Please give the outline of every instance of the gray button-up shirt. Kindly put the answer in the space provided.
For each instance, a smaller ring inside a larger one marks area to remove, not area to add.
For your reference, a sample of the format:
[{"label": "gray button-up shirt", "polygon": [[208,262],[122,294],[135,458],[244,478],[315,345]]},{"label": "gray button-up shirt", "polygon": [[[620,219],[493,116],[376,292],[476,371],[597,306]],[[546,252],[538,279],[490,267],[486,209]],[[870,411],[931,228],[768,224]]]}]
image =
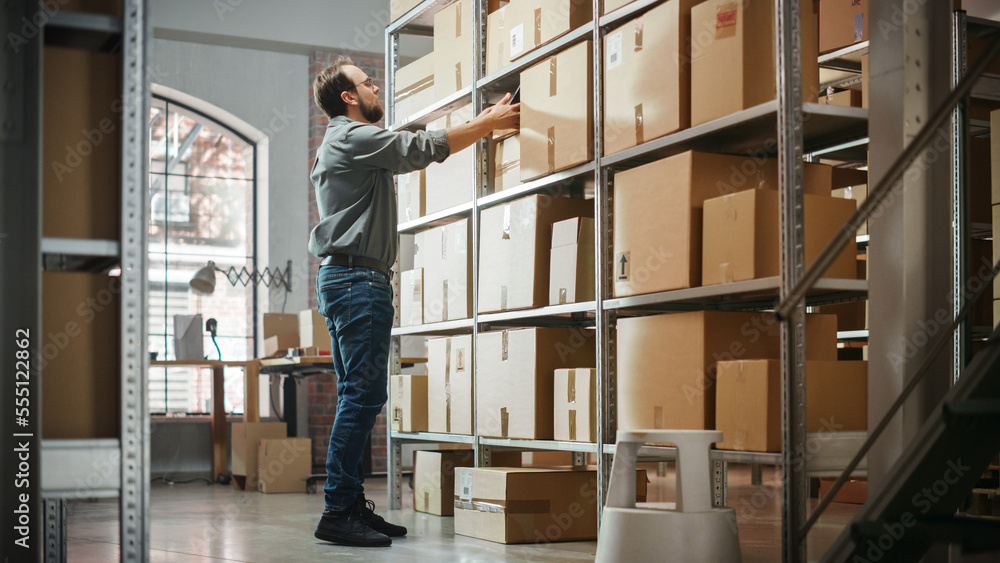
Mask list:
[{"label": "gray button-up shirt", "polygon": [[310,235],[308,251],[315,256],[342,253],[378,260],[390,267],[397,258],[397,209],[392,175],[422,169],[434,162],[442,162],[451,154],[445,130],[409,132],[405,131],[391,132],[370,124],[354,121],[344,116],[338,116],[331,119],[311,172],[311,180],[315,188],[320,220]]}]

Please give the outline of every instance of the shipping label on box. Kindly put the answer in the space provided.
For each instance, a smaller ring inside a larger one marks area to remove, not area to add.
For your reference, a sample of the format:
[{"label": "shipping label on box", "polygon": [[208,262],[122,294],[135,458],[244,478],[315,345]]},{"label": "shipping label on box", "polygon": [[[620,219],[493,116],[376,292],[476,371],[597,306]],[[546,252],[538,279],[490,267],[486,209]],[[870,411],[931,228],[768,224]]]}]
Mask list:
[{"label": "shipping label on box", "polygon": [[326,322],[326,318],[316,310],[312,309],[300,311],[299,316],[299,325],[300,347],[315,347],[318,351],[332,352],[332,339]]},{"label": "shipping label on box", "polygon": [[403,432],[427,432],[428,408],[428,376],[419,374],[411,375],[392,375],[390,379],[391,415],[391,430]]},{"label": "shipping label on box", "polygon": [[587,200],[536,195],[519,199],[507,204],[491,207],[481,212],[481,255],[491,259],[480,261],[479,292],[479,313],[540,307],[548,304],[552,224],[561,220],[593,214],[593,203]]},{"label": "shipping label on box", "polygon": [[549,305],[592,301],[595,295],[594,278],[595,273],[594,260],[595,251],[594,244],[594,219],[584,217],[571,219],[554,223],[550,261],[550,277]]},{"label": "shipping label on box", "polygon": [[406,271],[401,274],[400,287],[400,326],[414,326],[423,324],[423,268]]},{"label": "shipping label on box", "polygon": [[455,488],[455,475],[458,468],[474,466],[474,452],[470,450],[444,450],[440,451],[418,450],[415,454],[413,474],[414,511],[446,516],[453,515],[454,511],[453,497]]},{"label": "shipping label on box", "polygon": [[591,62],[591,43],[587,41],[572,47],[523,71],[521,75],[521,119],[520,123],[521,163],[521,181],[527,181],[589,161],[593,159],[593,134]]},{"label": "shipping label on box", "polygon": [[476,428],[479,435],[504,438],[553,439],[554,374],[556,369],[573,366],[594,366],[596,350],[593,331],[578,329],[533,328],[480,333],[477,340],[476,401]]},{"label": "shipping label on box", "polygon": [[452,337],[431,339],[427,341],[428,359],[428,431],[433,432],[472,435],[472,335],[461,335]]},{"label": "shipping label on box", "polygon": [[[779,194],[772,190],[751,190],[708,200],[704,204],[703,251],[703,284],[708,285],[771,277],[780,275],[779,216]],[[805,260],[807,269],[856,209],[856,202],[837,198],[805,195]],[[854,243],[845,245],[840,254],[822,276],[829,278],[844,279],[856,279],[856,252]]]},{"label": "shipping label on box", "polygon": [[418,243],[424,275],[423,294],[424,298],[423,315],[423,323],[430,323],[469,318],[471,314],[471,293],[469,289],[471,282],[471,256],[468,245],[470,234],[470,223],[467,218],[453,223],[424,231]]},{"label": "shipping label on box", "polygon": [[259,478],[257,484],[257,490],[262,493],[273,493],[306,492],[306,483],[302,478],[312,474],[312,443],[310,438],[263,438],[259,440],[257,464]]},{"label": "shipping label on box", "polygon": [[575,368],[571,369],[556,369],[554,375],[554,440],[592,442],[596,441],[596,387],[597,383],[596,370],[588,368]]}]

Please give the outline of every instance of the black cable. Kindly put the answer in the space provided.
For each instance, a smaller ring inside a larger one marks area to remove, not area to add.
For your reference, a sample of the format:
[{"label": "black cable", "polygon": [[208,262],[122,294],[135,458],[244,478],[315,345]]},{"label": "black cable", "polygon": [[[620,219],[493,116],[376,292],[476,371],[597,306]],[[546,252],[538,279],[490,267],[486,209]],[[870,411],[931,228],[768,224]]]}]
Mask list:
[{"label": "black cable", "polygon": [[208,485],[216,484],[216,481],[211,480],[207,478],[200,477],[187,480],[181,480],[179,481],[171,479],[167,477],[163,476],[164,477],[154,477],[150,480],[153,482],[161,480],[169,485],[188,484],[203,481]]},{"label": "black cable", "polygon": [[213,344],[215,345],[219,358],[220,362],[222,360],[221,355],[221,351],[217,343],[215,335],[213,333],[212,338]]},{"label": "black cable", "polygon": [[279,422],[284,422],[283,411],[280,415],[278,412],[277,403],[277,399],[275,396],[275,389],[277,386],[273,384],[274,380],[277,379],[280,381],[280,377],[276,374],[271,374],[270,377],[271,383],[270,387],[271,405],[276,417]]},{"label": "black cable", "polygon": [[285,306],[287,302],[287,297],[289,292],[287,289],[284,293],[283,303],[282,304],[281,311],[282,315],[285,311]]}]

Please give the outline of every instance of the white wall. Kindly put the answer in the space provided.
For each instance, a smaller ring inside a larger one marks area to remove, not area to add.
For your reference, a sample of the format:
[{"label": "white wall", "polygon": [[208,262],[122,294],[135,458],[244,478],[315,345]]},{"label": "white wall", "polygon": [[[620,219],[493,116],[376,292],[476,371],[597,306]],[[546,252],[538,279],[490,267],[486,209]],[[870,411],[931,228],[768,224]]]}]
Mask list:
[{"label": "white wall", "polygon": [[[153,41],[152,81],[201,99],[225,110],[267,134],[269,138],[266,199],[259,197],[260,202],[266,202],[269,224],[257,226],[268,234],[267,253],[269,266],[283,267],[290,258],[293,262],[293,291],[288,297],[286,312],[295,312],[308,307],[307,263],[309,166],[308,159],[308,56],[157,39]],[[270,311],[280,310],[284,293],[279,290],[270,292]]]}]

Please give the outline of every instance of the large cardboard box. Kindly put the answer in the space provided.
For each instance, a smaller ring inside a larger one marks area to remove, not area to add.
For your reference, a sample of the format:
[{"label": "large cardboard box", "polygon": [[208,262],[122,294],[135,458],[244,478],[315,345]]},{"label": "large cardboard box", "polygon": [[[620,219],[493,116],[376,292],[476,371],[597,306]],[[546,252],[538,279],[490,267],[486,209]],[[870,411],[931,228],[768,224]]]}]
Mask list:
[{"label": "large cardboard box", "polygon": [[423,324],[423,309],[424,305],[423,290],[423,268],[416,269],[402,272],[400,283],[400,326],[414,326]]},{"label": "large cardboard box", "polygon": [[[780,360],[745,360],[718,362],[716,424],[715,429],[723,432],[723,441],[717,444],[718,449],[765,452],[781,452],[782,385]],[[806,365],[806,432],[867,431],[867,402],[868,390],[867,361],[809,361]]]},{"label": "large cardboard box", "polygon": [[401,123],[417,113],[433,104],[437,99],[434,85],[435,55],[431,53],[397,70],[395,75],[394,112],[394,122]]},{"label": "large cardboard box", "polygon": [[[691,11],[692,47],[692,75],[691,124],[698,125],[774,100],[776,96],[776,54],[774,2],[735,2],[731,0],[708,0],[694,6]],[[803,101],[816,103],[817,99],[819,74],[818,70],[817,13],[812,0],[802,0],[801,49]]]},{"label": "large cardboard box", "polygon": [[[702,284],[702,207],[705,200],[724,194],[754,188],[778,189],[777,161],[773,159],[689,151],[616,174],[614,180],[614,231],[615,297],[621,297],[698,286]],[[804,170],[806,193],[830,196],[832,187],[845,180],[830,167],[818,164],[806,164]]]},{"label": "large cardboard box", "polygon": [[[780,326],[771,313],[750,312],[698,311],[619,319],[617,352],[618,382],[618,429],[714,429],[716,409],[716,362],[745,359],[776,359],[780,357]],[[833,361],[837,359],[836,318],[832,315],[808,315],[806,327],[806,360]]]},{"label": "large cardboard box", "polygon": [[258,490],[258,448],[261,438],[269,438],[282,439],[287,437],[287,430],[285,422],[258,422],[254,423],[234,422],[231,426],[231,465],[233,476],[233,481],[238,489],[251,490]]},{"label": "large cardboard box", "polygon": [[[32,368],[40,371],[41,396],[30,397],[31,413],[41,417],[42,439],[115,438],[119,437],[120,325],[120,279],[92,273],[46,271],[41,274],[41,331],[28,335],[38,354],[30,363]],[[14,392],[14,371],[8,372],[12,397]],[[7,338],[21,340],[23,335],[12,333]],[[11,353],[9,367],[14,369],[14,357]],[[14,411],[4,411],[13,417]]]},{"label": "large cardboard box", "polygon": [[428,376],[421,374],[402,374],[390,376],[391,418],[391,430],[405,432],[426,432],[428,415]]},{"label": "large cardboard box", "polygon": [[[43,51],[43,79],[41,158],[45,165],[39,167],[43,187],[41,233],[43,237],[120,240],[121,158],[121,114],[113,109],[119,106],[122,94],[122,60],[120,54],[80,49],[46,46]],[[154,238],[164,230],[166,217],[166,185],[154,174],[151,195],[150,237]]]},{"label": "large cardboard box", "polygon": [[521,72],[521,118],[520,123],[521,161],[521,181],[527,181],[589,161],[593,159],[592,46],[590,40],[569,48]]},{"label": "large cardboard box", "polygon": [[[506,544],[543,542],[596,540],[597,501],[596,496],[597,480],[595,471],[579,469],[515,468],[459,468],[454,490],[455,518],[455,533]],[[646,472],[638,469],[636,477],[636,496],[643,499],[646,495]]]},{"label": "large cardboard box", "polygon": [[608,14],[612,12],[617,9],[629,4],[635,0],[605,0],[603,6],[603,14]]},{"label": "large cardboard box", "polygon": [[271,313],[264,313],[263,317],[264,355],[271,356],[282,351],[299,346],[299,323],[297,314]]},{"label": "large cardboard box", "polygon": [[819,5],[819,53],[825,53],[846,47],[856,43],[868,40],[869,19],[868,14],[868,0],[820,0]]},{"label": "large cardboard box", "polygon": [[489,14],[487,24],[487,76],[517,59],[592,20],[592,6],[590,0],[516,0]]},{"label": "large cardboard box", "polygon": [[471,435],[473,426],[472,421],[472,335],[460,335],[459,336],[431,339],[427,340],[428,360],[428,431],[433,432]]},{"label": "large cardboard box", "polygon": [[549,304],[553,305],[591,301],[595,299],[595,286],[594,279],[595,271],[594,220],[586,217],[580,217],[554,223],[552,229],[552,246],[550,258],[549,297]]},{"label": "large cardboard box", "polygon": [[426,214],[426,170],[420,170],[397,176],[397,223],[404,223],[418,219]]},{"label": "large cardboard box", "polygon": [[[425,213],[430,214],[472,201],[476,184],[475,173],[475,144],[456,153],[452,153],[444,162],[430,164],[425,170]],[[426,127],[427,130],[437,130],[449,128],[466,122],[474,118],[470,104],[461,107],[442,117],[429,123]]]},{"label": "large cardboard box", "polygon": [[454,504],[455,476],[457,468],[475,466],[474,450],[417,450],[415,456],[413,476],[414,511],[449,516],[454,514]]},{"label": "large cardboard box", "polygon": [[593,216],[593,203],[588,200],[533,195],[483,210],[481,214],[480,250],[486,260],[480,260],[478,308],[480,313],[484,313],[546,306],[549,302],[549,263],[553,223],[574,217]]},{"label": "large cardboard box", "polygon": [[302,478],[312,474],[312,442],[310,438],[289,438],[271,439],[263,438],[259,441],[257,464],[259,476],[257,486],[257,490],[262,493],[284,493],[295,492],[302,493],[306,492],[306,483]]},{"label": "large cardboard box", "polygon": [[332,341],[326,321],[326,318],[315,309],[307,309],[299,312],[299,345],[304,348],[309,347],[314,347],[319,351],[332,352]]},{"label": "large cardboard box", "polygon": [[[773,190],[749,190],[709,200],[704,203],[703,250],[703,285],[709,285],[770,277],[780,275],[779,193]],[[805,260],[807,269],[856,209],[856,202],[837,198],[805,195]],[[841,279],[856,279],[856,243],[848,242],[822,277]]]},{"label": "large cardboard box", "polygon": [[491,139],[489,145],[489,174],[492,192],[497,192],[513,188],[521,184],[520,177],[520,163],[521,159],[520,142],[520,134],[515,134],[498,139]]},{"label": "large cardboard box", "polygon": [[422,0],[389,0],[390,17],[390,21],[394,21],[405,14],[410,10],[420,4]]},{"label": "large cardboard box", "polygon": [[596,350],[593,331],[583,329],[529,328],[525,329],[480,333],[477,338],[476,365],[476,430],[479,435],[492,437],[534,439],[553,439],[553,409],[554,371],[561,367],[594,367]]},{"label": "large cardboard box", "polygon": [[471,225],[467,218],[453,223],[418,233],[416,239],[416,254],[420,257],[414,261],[423,267],[423,323],[430,323],[469,318],[471,314],[471,256],[468,245]]},{"label": "large cardboard box", "polygon": [[597,373],[595,369],[585,368],[574,368],[572,369],[556,369],[554,375],[554,440],[592,442],[597,440],[596,411]]},{"label": "large cardboard box", "polygon": [[[439,10],[434,16],[433,21],[434,87],[436,100],[441,100],[458,91],[471,85],[473,79],[474,15],[473,8],[479,5],[471,0],[459,0]],[[488,0],[488,13],[496,10],[500,4],[500,0]]]},{"label": "large cardboard box", "polygon": [[605,34],[604,43],[604,154],[612,154],[690,126],[690,65],[691,7],[701,0],[670,0]]}]

